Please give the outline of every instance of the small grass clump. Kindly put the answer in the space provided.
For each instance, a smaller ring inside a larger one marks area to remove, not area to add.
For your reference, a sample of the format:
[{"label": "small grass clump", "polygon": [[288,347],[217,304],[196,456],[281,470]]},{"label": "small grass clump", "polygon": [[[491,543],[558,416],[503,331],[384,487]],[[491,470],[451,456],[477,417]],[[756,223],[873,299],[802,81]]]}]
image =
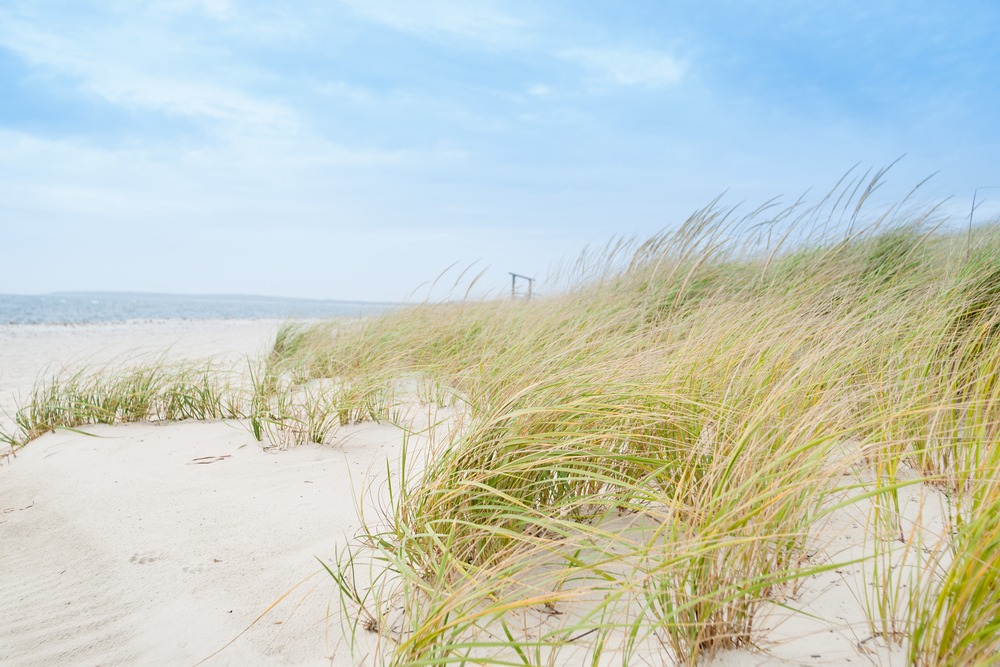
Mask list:
[{"label": "small grass clump", "polygon": [[54,375],[46,382],[39,382],[15,416],[15,431],[4,435],[3,439],[14,447],[21,446],[46,433],[62,428],[73,428],[96,424],[117,424],[142,421],[197,419],[206,420],[238,417],[241,411],[239,395],[234,390],[230,373],[208,366],[188,364],[172,365],[154,363],[140,366],[106,367],[95,371],[86,369]]},{"label": "small grass clump", "polygon": [[296,334],[294,326],[282,327],[270,356],[262,361],[249,360],[246,372],[199,363],[123,365],[63,372],[37,384],[14,417],[14,431],[0,433],[0,440],[16,449],[48,432],[98,424],[119,424],[146,421],[164,421],[233,419],[244,422],[254,438],[271,446],[288,447],[309,442],[324,444],[331,442],[339,427],[370,421],[388,420],[396,416],[395,380],[369,377],[311,379],[303,368],[282,367],[278,360]]},{"label": "small grass clump", "polygon": [[[310,378],[302,374],[302,369],[280,370],[274,365],[272,361],[261,368],[250,370],[250,395],[247,401],[249,409],[243,417],[255,439],[283,447],[312,442],[327,445],[340,427],[363,422],[389,420],[394,414],[393,381],[369,378],[356,378],[349,381],[336,378]],[[279,335],[293,335],[286,327]]]}]

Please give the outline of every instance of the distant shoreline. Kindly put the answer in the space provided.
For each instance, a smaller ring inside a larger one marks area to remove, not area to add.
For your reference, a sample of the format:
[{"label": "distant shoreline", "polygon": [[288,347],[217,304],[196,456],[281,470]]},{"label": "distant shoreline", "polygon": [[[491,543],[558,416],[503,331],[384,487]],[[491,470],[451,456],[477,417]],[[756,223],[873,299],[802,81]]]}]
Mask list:
[{"label": "distant shoreline", "polygon": [[373,315],[386,312],[402,305],[397,303],[308,299],[246,295],[190,295],[118,292],[58,292],[44,295],[16,295],[0,294],[0,324],[11,325],[79,325],[83,324],[170,321],[324,319]]},{"label": "distant shoreline", "polygon": [[26,295],[22,294],[0,294],[0,297],[10,296],[31,297],[113,298],[145,298],[158,299],[163,298],[170,299],[177,298],[197,300],[215,300],[219,299],[239,301],[264,301],[287,302],[322,303],[399,306],[406,304],[399,303],[363,300],[323,298],[295,297],[239,293],[211,293],[201,294],[168,292],[118,291],[60,290],[52,292]]}]

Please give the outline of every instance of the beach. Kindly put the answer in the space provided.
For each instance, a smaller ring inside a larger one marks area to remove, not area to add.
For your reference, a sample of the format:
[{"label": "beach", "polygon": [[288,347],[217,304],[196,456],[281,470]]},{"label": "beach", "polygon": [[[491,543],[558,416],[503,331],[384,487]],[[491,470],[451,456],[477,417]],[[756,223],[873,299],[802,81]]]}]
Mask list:
[{"label": "beach", "polygon": [[[343,615],[337,588],[319,561],[330,564],[361,527],[357,502],[366,502],[368,520],[376,517],[384,499],[385,471],[398,463],[402,438],[398,427],[369,422],[339,429],[329,445],[305,444],[283,450],[254,440],[246,426],[234,420],[92,426],[48,434],[28,444],[0,468],[0,604],[9,620],[0,626],[0,663],[7,665],[346,665],[378,664],[378,634],[346,629],[357,619]],[[25,396],[36,379],[58,370],[126,361],[214,359],[216,363],[238,365],[269,350],[280,322],[174,322],[72,326],[29,326],[0,328],[3,404],[8,413],[19,395]],[[905,664],[901,652],[888,649],[865,629],[859,568],[845,568],[804,579],[795,600],[805,614],[792,614],[777,606],[766,616],[759,650],[742,649],[720,653],[709,663],[726,667],[773,664]],[[833,561],[860,557],[866,546],[864,508],[853,506],[831,518],[823,533],[813,536],[813,551]],[[558,662],[569,666],[577,655],[570,651]],[[348,636],[359,642],[352,652]]]},{"label": "beach", "polygon": [[[332,560],[336,547],[359,528],[354,495],[374,464],[393,454],[400,440],[395,428],[370,424],[342,429],[334,446],[303,445],[289,450],[266,449],[235,421],[96,426],[50,434],[30,443],[0,467],[0,602],[6,621],[0,625],[0,665],[195,665],[353,665],[339,626],[339,607],[333,583],[317,559]],[[267,350],[280,322],[164,322],[68,326],[15,326],[0,328],[0,389],[7,412],[37,379],[62,368],[92,367],[120,361],[207,359],[233,364]]]},{"label": "beach", "polygon": [[425,2],[343,0],[287,4],[222,0],[119,2],[0,1],[0,237],[5,259],[0,277],[0,667],[216,666],[405,667],[1000,667],[1000,178],[997,174],[1000,2],[901,3]]}]

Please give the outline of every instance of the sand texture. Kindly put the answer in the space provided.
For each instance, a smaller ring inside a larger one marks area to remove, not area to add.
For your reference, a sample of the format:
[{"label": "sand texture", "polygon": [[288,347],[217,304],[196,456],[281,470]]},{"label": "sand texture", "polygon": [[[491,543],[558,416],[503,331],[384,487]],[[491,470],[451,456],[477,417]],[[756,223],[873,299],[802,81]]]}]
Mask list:
[{"label": "sand texture", "polygon": [[[0,469],[0,637],[0,665],[193,665],[203,660],[212,665],[265,665],[352,664],[336,623],[328,630],[328,607],[338,608],[332,583],[316,559],[332,557],[336,545],[358,529],[352,483],[362,479],[373,460],[384,460],[400,442],[395,428],[366,425],[341,430],[337,446],[303,446],[290,450],[265,450],[240,423],[188,423],[87,427],[90,436],[63,430],[34,441]],[[90,365],[168,352],[172,358],[225,357],[259,353],[271,340],[277,323],[222,322],[50,327],[8,327],[0,332],[5,408],[27,391],[38,374],[65,366]],[[277,605],[259,621],[253,622],[277,601]]]}]

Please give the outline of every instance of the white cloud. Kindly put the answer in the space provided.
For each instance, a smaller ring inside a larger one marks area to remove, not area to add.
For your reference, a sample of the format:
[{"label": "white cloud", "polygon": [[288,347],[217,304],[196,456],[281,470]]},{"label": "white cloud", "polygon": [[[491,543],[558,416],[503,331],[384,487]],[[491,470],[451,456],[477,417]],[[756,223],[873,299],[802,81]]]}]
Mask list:
[{"label": "white cloud", "polygon": [[341,0],[342,4],[346,5],[358,16],[396,30],[430,38],[449,37],[475,41],[481,45],[510,47],[521,43],[527,23],[489,0],[470,2],[463,0],[425,0],[421,2],[410,0]]},{"label": "white cloud", "polygon": [[234,15],[233,3],[228,0],[202,0],[200,4],[208,15],[219,20],[226,20],[231,19]]},{"label": "white cloud", "polygon": [[622,86],[642,87],[650,89],[661,88],[679,83],[684,75],[686,67],[682,61],[667,53],[653,50],[610,48],[575,48],[561,51],[558,55],[587,69],[598,83]]},{"label": "white cloud", "polygon": [[234,3],[230,0],[154,0],[146,6],[152,11],[174,14],[194,11],[205,15],[215,20],[226,21],[233,19],[236,14]]},{"label": "white cloud", "polygon": [[[38,28],[34,23],[8,19],[0,23],[0,44],[15,52],[30,64],[52,74],[76,78],[80,90],[92,93],[120,107],[154,109],[165,113],[225,122],[229,127],[286,130],[296,125],[296,114],[286,106],[254,97],[235,88],[218,83],[221,68],[211,61],[211,51],[197,48],[196,44],[177,44],[154,32],[80,28],[74,31]],[[200,59],[201,70],[196,70],[194,64]]]}]

